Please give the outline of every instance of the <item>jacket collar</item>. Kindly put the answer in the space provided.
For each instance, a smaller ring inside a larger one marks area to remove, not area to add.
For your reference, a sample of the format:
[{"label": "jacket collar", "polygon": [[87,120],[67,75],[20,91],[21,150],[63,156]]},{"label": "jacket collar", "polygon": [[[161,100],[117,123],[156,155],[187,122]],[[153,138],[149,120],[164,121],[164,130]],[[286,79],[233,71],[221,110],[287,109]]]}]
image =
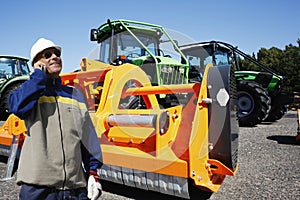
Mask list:
[{"label": "jacket collar", "polygon": [[61,88],[62,84],[61,78],[60,77],[58,78],[51,78],[47,79],[46,85],[51,87],[60,88]]}]

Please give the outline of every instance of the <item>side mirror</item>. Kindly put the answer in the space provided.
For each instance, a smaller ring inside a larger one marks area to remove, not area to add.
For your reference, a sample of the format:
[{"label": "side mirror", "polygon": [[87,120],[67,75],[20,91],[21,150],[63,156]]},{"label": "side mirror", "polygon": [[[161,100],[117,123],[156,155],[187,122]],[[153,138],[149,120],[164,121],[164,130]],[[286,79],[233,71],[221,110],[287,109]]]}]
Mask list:
[{"label": "side mirror", "polygon": [[97,41],[97,37],[98,31],[97,29],[91,29],[90,36],[90,40],[93,41]]}]

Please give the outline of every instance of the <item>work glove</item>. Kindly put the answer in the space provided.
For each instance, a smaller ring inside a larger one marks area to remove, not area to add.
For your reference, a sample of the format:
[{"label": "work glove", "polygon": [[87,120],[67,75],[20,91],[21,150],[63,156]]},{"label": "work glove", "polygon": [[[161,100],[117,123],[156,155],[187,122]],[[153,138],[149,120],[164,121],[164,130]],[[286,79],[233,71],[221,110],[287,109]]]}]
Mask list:
[{"label": "work glove", "polygon": [[101,186],[99,177],[96,171],[91,170],[90,173],[90,175],[88,179],[88,198],[92,200],[96,200],[97,199],[101,196],[102,192],[102,186]]}]

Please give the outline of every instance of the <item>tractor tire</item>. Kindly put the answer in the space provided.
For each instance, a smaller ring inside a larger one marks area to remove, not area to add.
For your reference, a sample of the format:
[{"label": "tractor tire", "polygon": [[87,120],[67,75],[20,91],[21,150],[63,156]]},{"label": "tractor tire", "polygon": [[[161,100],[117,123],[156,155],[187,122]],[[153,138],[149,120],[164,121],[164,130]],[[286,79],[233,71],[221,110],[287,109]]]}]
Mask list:
[{"label": "tractor tire", "polygon": [[268,117],[263,121],[270,122],[274,122],[282,118],[287,111],[287,109],[285,105],[279,105],[281,106],[276,105],[278,106],[272,106],[271,112],[270,110]]},{"label": "tractor tire", "polygon": [[1,97],[0,106],[0,119],[1,121],[5,121],[11,113],[9,110],[8,105],[8,99],[11,92],[18,88],[23,84],[21,83],[16,83],[12,85],[5,89],[6,90],[2,93]]},{"label": "tractor tire", "polygon": [[262,86],[257,83],[249,81],[239,81],[237,86],[238,94],[238,113],[239,125],[242,126],[248,127],[252,127],[260,123],[267,117],[271,107],[271,100],[267,92]]}]

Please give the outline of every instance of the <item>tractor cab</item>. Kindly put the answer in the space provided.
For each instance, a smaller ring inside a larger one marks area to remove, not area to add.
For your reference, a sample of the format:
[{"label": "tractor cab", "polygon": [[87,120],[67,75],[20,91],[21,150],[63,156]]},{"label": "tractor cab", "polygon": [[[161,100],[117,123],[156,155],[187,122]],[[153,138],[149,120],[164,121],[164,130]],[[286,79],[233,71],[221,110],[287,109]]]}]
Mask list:
[{"label": "tractor cab", "polygon": [[28,60],[17,57],[9,56],[0,56],[0,83],[1,85],[7,81],[8,80],[13,78],[17,76],[28,75],[30,71],[28,66],[27,64]]},{"label": "tractor cab", "polygon": [[176,43],[168,34],[163,27],[151,24],[125,20],[115,20],[111,21],[109,20],[97,29],[91,29],[91,41],[97,41],[99,44],[99,49],[93,59],[106,63],[118,66],[126,63],[130,63],[141,67],[151,79],[152,84],[157,85],[183,84],[188,83],[188,63],[183,53],[179,49]]},{"label": "tractor cab", "polygon": [[181,51],[185,54],[189,62],[190,67],[189,70],[189,81],[192,82],[200,82],[202,79],[203,74],[207,65],[210,64],[215,65],[213,66],[227,65],[231,64],[236,68],[235,60],[237,59],[231,50],[223,46],[221,46],[216,43],[211,43],[207,42],[209,43],[200,43],[188,45],[185,45],[180,47]]}]

